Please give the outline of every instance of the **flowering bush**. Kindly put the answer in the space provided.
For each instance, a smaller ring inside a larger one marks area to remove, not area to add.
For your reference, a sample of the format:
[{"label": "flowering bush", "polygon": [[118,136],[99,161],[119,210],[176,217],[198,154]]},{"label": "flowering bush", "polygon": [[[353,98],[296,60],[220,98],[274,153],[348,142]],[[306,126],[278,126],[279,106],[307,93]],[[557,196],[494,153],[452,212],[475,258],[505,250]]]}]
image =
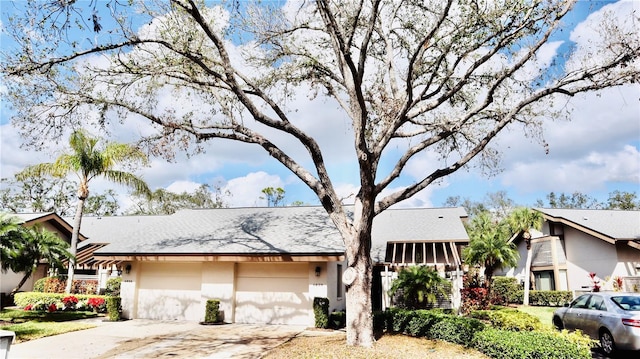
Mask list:
[{"label": "flowering bush", "polygon": [[57,311],[57,307],[56,304],[50,304],[47,309],[49,312],[53,312]]},{"label": "flowering bush", "polygon": [[92,309],[97,312],[103,312],[106,310],[106,306],[105,301],[103,298],[97,297],[93,297],[88,299],[87,304]]},{"label": "flowering bush", "polygon": [[78,300],[75,296],[71,295],[72,296],[67,296],[62,299],[62,303],[64,303],[64,307],[67,309],[75,309],[77,304],[78,304]]},{"label": "flowering bush", "polygon": [[590,272],[589,275],[591,279],[592,283],[592,291],[595,292],[599,292],[601,287],[600,285],[600,281],[601,280],[597,279],[596,274],[595,272]]}]

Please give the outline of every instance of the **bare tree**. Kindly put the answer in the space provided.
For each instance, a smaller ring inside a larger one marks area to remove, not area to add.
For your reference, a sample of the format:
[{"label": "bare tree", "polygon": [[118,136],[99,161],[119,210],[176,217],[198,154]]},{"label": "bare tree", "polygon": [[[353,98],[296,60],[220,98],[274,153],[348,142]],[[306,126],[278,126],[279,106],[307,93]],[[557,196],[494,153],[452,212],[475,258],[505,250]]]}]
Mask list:
[{"label": "bare tree", "polygon": [[[567,53],[551,55],[556,48],[550,40],[575,2],[567,0],[525,1],[435,0],[291,1],[278,8],[279,2],[240,3],[232,0],[209,8],[201,0],[141,1],[134,9],[118,0],[111,0],[106,11],[85,9],[89,2],[51,1],[48,6],[25,7],[23,13],[13,16],[5,27],[18,45],[2,55],[2,71],[17,114],[12,120],[37,146],[40,136],[55,137],[81,121],[103,126],[121,121],[147,121],[142,140],[154,153],[169,155],[180,149],[200,150],[204,140],[225,139],[257,145],[292,172],[313,191],[344,238],[349,269],[357,276],[346,292],[347,344],[369,346],[373,343],[371,300],[372,261],[370,255],[372,223],[376,215],[464,166],[478,165],[495,170],[499,152],[488,145],[510,124],[542,142],[541,128],[547,119],[567,116],[564,104],[572,95],[638,81],[639,41],[632,24],[637,19],[630,3],[619,4],[626,15],[618,19],[611,13],[601,17],[596,36],[569,49]],[[300,92],[309,94],[310,101],[323,99],[340,107],[353,137],[352,144],[361,179],[352,214],[345,212],[327,169],[326,150],[303,124],[327,119],[323,113],[298,111],[290,101]],[[442,155],[423,176],[401,189],[392,191],[410,161],[434,153]],[[382,158],[400,150],[390,171],[383,170]],[[181,98],[179,106],[166,106],[167,94]],[[283,139],[297,144],[304,154],[282,145]],[[93,27],[83,23],[92,18]]]}]

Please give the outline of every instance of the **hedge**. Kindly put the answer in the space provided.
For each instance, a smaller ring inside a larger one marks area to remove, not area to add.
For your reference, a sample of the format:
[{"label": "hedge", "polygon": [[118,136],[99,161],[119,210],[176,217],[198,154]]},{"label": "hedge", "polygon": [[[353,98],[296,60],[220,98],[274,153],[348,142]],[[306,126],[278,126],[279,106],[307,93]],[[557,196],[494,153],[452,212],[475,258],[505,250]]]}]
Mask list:
[{"label": "hedge", "polygon": [[[30,307],[36,308],[39,310],[45,310],[42,308],[47,308],[53,305],[63,308],[57,304],[62,303],[62,299],[70,295],[61,293],[24,292],[20,292],[15,294],[14,299],[14,303],[18,306],[23,308]],[[82,294],[73,294],[78,300],[86,304],[91,298],[99,298],[104,302],[106,296]]]},{"label": "hedge", "polygon": [[590,347],[590,340],[578,335],[572,335],[565,332],[541,331],[529,331],[519,332],[490,328],[484,330],[476,333],[473,346],[479,351],[492,358],[517,359],[531,359],[535,358],[556,359],[563,359],[570,358],[575,359],[586,358],[584,359],[592,358]]},{"label": "hedge", "polygon": [[482,310],[474,311],[469,314],[472,317],[477,319],[489,321],[493,327],[513,331],[526,331],[539,330],[543,329],[543,326],[539,319],[527,313],[515,309],[505,308],[497,310]]},{"label": "hedge", "polygon": [[[391,308],[384,312],[374,312],[374,330],[378,333],[396,333],[425,338],[442,340],[477,349],[490,357],[495,358],[517,359],[522,358],[590,358],[590,346],[592,342],[589,338],[579,333],[558,332],[543,329],[538,319],[526,313],[519,312],[514,309],[504,308],[492,311],[487,310],[472,312],[473,318],[448,314],[442,311],[428,310],[410,310]],[[478,319],[488,320],[492,326],[488,326]]]}]

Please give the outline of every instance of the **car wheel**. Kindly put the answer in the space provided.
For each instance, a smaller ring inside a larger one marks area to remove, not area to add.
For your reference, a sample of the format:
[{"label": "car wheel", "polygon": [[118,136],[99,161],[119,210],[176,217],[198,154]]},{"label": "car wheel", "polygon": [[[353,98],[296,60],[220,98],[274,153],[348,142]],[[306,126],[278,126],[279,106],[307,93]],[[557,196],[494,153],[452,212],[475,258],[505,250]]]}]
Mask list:
[{"label": "car wheel", "polygon": [[556,329],[560,330],[564,329],[564,326],[560,318],[556,316],[556,317],[553,318],[553,324]]},{"label": "car wheel", "polygon": [[614,339],[610,332],[608,330],[604,329],[600,332],[599,338],[600,344],[600,345],[605,354],[610,355],[615,352],[615,344]]}]

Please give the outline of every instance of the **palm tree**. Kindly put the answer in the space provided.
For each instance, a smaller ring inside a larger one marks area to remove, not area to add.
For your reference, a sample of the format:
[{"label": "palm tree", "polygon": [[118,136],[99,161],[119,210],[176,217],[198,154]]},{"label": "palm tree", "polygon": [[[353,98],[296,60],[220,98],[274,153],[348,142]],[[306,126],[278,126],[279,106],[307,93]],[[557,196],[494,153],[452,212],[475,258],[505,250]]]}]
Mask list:
[{"label": "palm tree", "polygon": [[490,290],[493,273],[498,269],[516,266],[519,258],[519,254],[514,244],[509,242],[509,230],[505,222],[494,222],[489,212],[483,212],[474,217],[467,229],[470,237],[470,245],[463,250],[463,256],[466,263],[473,265],[479,265],[484,267],[484,273],[487,289]]},{"label": "palm tree", "polygon": [[515,209],[508,217],[507,221],[514,236],[521,236],[525,240],[527,251],[527,256],[525,268],[524,291],[523,305],[529,305],[530,276],[530,272],[532,257],[530,229],[540,230],[542,228],[543,218],[542,213],[525,207]]},{"label": "palm tree", "polygon": [[21,227],[19,231],[20,235],[20,239],[10,255],[8,262],[2,264],[2,268],[5,272],[8,268],[17,273],[21,272],[25,273],[18,285],[11,291],[11,295],[15,294],[24,284],[27,280],[36,270],[38,265],[41,261],[45,261],[53,268],[62,268],[66,260],[72,261],[73,257],[69,251],[69,244],[60,238],[54,232],[48,231],[37,225],[30,227]]},{"label": "palm tree", "polygon": [[439,275],[438,272],[426,266],[410,266],[400,271],[397,278],[393,282],[389,292],[390,296],[400,295],[405,306],[410,309],[421,309],[437,302],[437,294],[446,295],[450,294],[443,284],[447,281]]},{"label": "palm tree", "polygon": [[[94,178],[102,176],[113,182],[131,187],[136,191],[147,194],[151,192],[145,182],[134,174],[114,169],[117,165],[136,163],[147,164],[147,157],[143,152],[131,145],[118,143],[107,143],[102,150],[98,146],[99,138],[93,137],[83,130],[76,130],[71,134],[69,142],[72,151],[59,156],[54,163],[43,163],[31,166],[16,175],[17,179],[37,174],[47,174],[62,178],[74,172],[79,178],[79,185],[77,193],[78,199],[73,226],[70,251],[75,258],[85,201],[89,195],[89,182]],[[70,293],[74,276],[75,260],[70,260],[66,288],[66,293]]]},{"label": "palm tree", "polygon": [[2,271],[6,271],[9,267],[10,262],[17,244],[20,242],[21,236],[21,232],[20,234],[21,227],[19,219],[15,216],[11,216],[5,213],[0,213],[0,263]]}]

